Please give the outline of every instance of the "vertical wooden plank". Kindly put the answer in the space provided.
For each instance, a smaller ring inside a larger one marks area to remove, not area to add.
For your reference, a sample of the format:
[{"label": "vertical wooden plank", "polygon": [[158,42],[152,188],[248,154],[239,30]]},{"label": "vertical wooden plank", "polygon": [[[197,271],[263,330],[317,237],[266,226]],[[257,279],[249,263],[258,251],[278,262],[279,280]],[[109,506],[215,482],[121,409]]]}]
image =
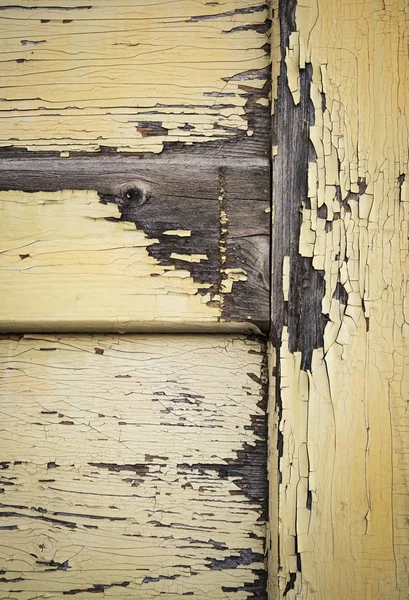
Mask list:
[{"label": "vertical wooden plank", "polygon": [[279,495],[279,598],[318,600],[407,600],[409,593],[408,566],[409,466],[407,405],[409,398],[408,226],[409,220],[408,171],[408,7],[405,1],[396,2],[319,0],[315,2],[278,2],[281,42],[279,71],[272,77],[276,97],[273,121],[273,283],[272,342],[277,352],[280,474]]}]

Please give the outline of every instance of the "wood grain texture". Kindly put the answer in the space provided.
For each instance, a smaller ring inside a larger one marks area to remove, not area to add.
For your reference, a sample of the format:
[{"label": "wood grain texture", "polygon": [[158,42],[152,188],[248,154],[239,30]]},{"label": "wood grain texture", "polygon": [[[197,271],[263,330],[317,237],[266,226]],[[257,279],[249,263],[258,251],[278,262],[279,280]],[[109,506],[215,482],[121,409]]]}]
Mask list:
[{"label": "wood grain texture", "polygon": [[264,537],[265,533],[266,471],[265,367],[264,344],[257,338],[200,335],[58,336],[32,335],[0,339],[0,402],[2,415],[1,456],[1,476],[0,597],[13,599],[60,598],[71,595],[85,600],[98,594],[112,598],[176,598],[190,596],[201,599],[265,599]]},{"label": "wood grain texture", "polygon": [[273,120],[273,239],[272,342],[276,349],[277,407],[279,423],[279,557],[275,572],[279,598],[318,600],[406,600],[409,594],[408,543],[409,489],[408,414],[409,369],[408,256],[409,205],[408,200],[408,8],[406,2],[351,2],[320,0],[313,2],[276,2],[273,10],[278,11],[282,45],[273,47],[273,89],[276,97]]},{"label": "wood grain texture", "polygon": [[43,4],[22,0],[12,3],[2,2],[0,8],[1,81],[2,89],[0,146],[47,152],[94,152],[103,148],[123,152],[161,152],[167,143],[189,144],[238,138],[250,139],[255,133],[248,113],[266,111],[268,106],[269,62],[267,4],[237,0],[214,2],[185,0],[167,1],[122,0],[118,2],[95,0],[89,5],[71,1],[50,0]]},{"label": "wood grain texture", "polygon": [[0,160],[0,223],[1,241],[0,268],[3,285],[0,294],[0,327],[3,331],[54,330],[163,330],[169,327],[178,330],[215,329],[267,330],[269,321],[269,288],[270,178],[268,162],[264,159],[227,160],[193,157],[136,160],[123,158],[119,160],[100,156],[91,159],[77,158],[17,158]]}]

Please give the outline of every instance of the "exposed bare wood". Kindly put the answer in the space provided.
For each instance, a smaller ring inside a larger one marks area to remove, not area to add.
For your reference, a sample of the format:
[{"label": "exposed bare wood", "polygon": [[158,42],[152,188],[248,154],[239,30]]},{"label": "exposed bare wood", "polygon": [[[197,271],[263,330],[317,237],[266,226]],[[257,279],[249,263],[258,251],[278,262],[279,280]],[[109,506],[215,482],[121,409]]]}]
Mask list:
[{"label": "exposed bare wood", "polygon": [[278,448],[280,456],[278,597],[288,600],[407,600],[409,592],[408,558],[409,554],[408,518],[409,510],[408,394],[409,390],[408,236],[409,208],[407,187],[408,167],[408,8],[406,2],[379,2],[320,0],[316,2],[280,2],[281,60],[274,54],[273,86],[276,98],[273,125],[273,343],[277,349],[278,407],[280,426]]},{"label": "exposed bare wood", "polygon": [[199,158],[147,159],[75,158],[61,159],[25,158],[0,160],[0,219],[1,242],[0,266],[2,282],[0,309],[0,329],[5,330],[160,330],[170,327],[176,330],[215,329],[267,330],[269,318],[269,166],[265,159],[235,161]]},{"label": "exposed bare wood", "polygon": [[1,458],[0,551],[1,568],[0,597],[27,600],[37,596],[56,598],[72,595],[91,600],[99,592],[112,598],[175,598],[190,596],[200,599],[265,599],[264,537],[265,533],[266,467],[265,371],[264,344],[258,339],[228,336],[165,336],[30,336],[0,340],[0,402],[2,414]]}]

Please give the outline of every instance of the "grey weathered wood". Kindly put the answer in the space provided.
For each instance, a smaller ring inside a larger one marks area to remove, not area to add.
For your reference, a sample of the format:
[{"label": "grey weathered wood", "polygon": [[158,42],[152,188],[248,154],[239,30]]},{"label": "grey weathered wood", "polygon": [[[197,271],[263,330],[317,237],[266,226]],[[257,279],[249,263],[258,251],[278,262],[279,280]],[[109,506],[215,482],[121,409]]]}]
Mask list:
[{"label": "grey weathered wood", "polygon": [[[148,252],[162,264],[189,270],[194,280],[200,283],[212,283],[212,292],[219,293],[225,269],[239,269],[246,273],[247,281],[234,281],[231,293],[226,294],[222,310],[222,320],[255,324],[261,331],[267,331],[269,319],[269,225],[270,187],[269,161],[263,158],[243,159],[180,155],[138,159],[129,157],[97,156],[63,158],[28,154],[24,157],[18,155],[0,160],[0,190],[51,191],[69,189],[98,191],[102,203],[117,203],[123,221],[132,222],[149,237],[160,241],[148,247]],[[187,263],[171,257],[172,254],[206,254],[209,259],[203,262]],[[191,230],[190,237],[164,236],[164,230]],[[221,264],[221,245],[225,246],[226,262]],[[227,221],[223,226],[223,214]]]},{"label": "grey weathered wood", "polygon": [[[310,368],[313,349],[321,347],[326,319],[322,313],[321,304],[324,293],[324,280],[322,274],[312,267],[312,258],[300,256],[299,243],[301,220],[301,209],[303,200],[308,206],[308,165],[312,152],[309,137],[309,127],[313,122],[313,108],[309,99],[309,93],[311,82],[311,68],[309,64],[300,73],[301,98],[299,104],[295,106],[286,78],[287,69],[285,59],[285,49],[292,30],[292,21],[296,3],[290,2],[280,17],[282,51],[281,72],[278,84],[278,99],[275,104],[272,128],[273,142],[280,150],[272,161],[272,202],[274,209],[274,221],[272,227],[272,265],[271,336],[278,350],[281,344],[281,335],[283,326],[288,326],[290,351],[301,351],[303,368]],[[284,256],[289,258],[291,275],[289,283],[288,301],[284,301],[283,286],[283,266]]]}]

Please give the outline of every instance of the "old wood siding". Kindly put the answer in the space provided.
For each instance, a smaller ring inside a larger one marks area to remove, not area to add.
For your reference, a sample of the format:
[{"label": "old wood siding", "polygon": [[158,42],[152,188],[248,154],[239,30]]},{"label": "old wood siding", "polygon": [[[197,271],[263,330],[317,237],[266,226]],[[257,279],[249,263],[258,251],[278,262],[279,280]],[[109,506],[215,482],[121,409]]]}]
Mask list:
[{"label": "old wood siding", "polygon": [[[272,540],[271,590],[273,598],[320,600],[407,600],[409,592],[409,437],[408,405],[409,395],[408,227],[409,219],[408,170],[408,4],[404,1],[370,1],[308,0],[304,2],[273,2],[274,29],[281,37],[273,43],[274,94],[273,139],[273,235],[272,343],[278,357],[271,367],[271,378],[277,382],[279,477],[279,564],[274,564],[276,538]],[[272,479],[272,495],[278,491]]]},{"label": "old wood siding", "polygon": [[[156,169],[157,183],[145,204],[143,183],[117,191],[118,172],[97,184],[88,173],[88,179],[100,192],[93,189],[25,192],[18,190],[0,191],[0,271],[2,282],[0,310],[0,328],[4,330],[147,330],[151,331],[216,329],[267,330],[269,309],[269,189],[267,168],[232,165],[223,169],[220,181],[217,164],[208,169],[199,165],[188,168],[179,161],[174,167],[180,172],[171,179]],[[29,174],[16,184],[30,188]],[[48,187],[45,178],[37,186]]]},{"label": "old wood siding", "polygon": [[93,1],[90,5],[53,0],[41,4],[23,0],[0,5],[1,96],[0,103],[0,147],[1,275],[5,286],[1,296],[0,328],[4,330],[51,329],[79,330],[94,320],[94,327],[107,330],[220,329],[267,331],[269,322],[269,237],[270,227],[269,26],[267,5],[229,0],[222,3],[186,0],[173,2],[128,0],[119,2]]},{"label": "old wood siding", "polygon": [[92,0],[90,5],[71,0],[23,1],[0,3],[0,120],[0,407],[2,414],[0,449],[0,597],[17,600],[37,598],[176,598],[266,600],[265,548],[267,505],[266,347],[262,337],[169,335],[170,331],[266,332],[269,326],[270,154],[270,61],[268,5],[245,0],[201,1]]},{"label": "old wood siding", "polygon": [[265,599],[264,545],[266,510],[266,399],[265,344],[257,338],[211,335],[44,336],[39,334],[0,339],[0,406],[2,417],[0,448],[0,597],[21,600],[73,596],[86,600],[101,596],[109,598],[171,598],[192,597],[200,599]]},{"label": "old wood siding", "polygon": [[[0,35],[2,42],[2,122],[0,145],[39,151],[97,151],[103,146],[121,151],[160,152],[168,142],[197,143],[209,140],[224,140],[240,134],[251,136],[254,132],[246,117],[248,98],[246,91],[261,92],[268,78],[269,58],[265,48],[267,5],[262,3],[250,3],[246,0],[227,0],[222,3],[186,0],[141,2],[137,0],[106,1],[94,0],[89,4],[69,1],[51,0],[43,3],[22,0],[13,3],[1,2]],[[268,106],[268,99],[259,97],[258,104]]]}]

